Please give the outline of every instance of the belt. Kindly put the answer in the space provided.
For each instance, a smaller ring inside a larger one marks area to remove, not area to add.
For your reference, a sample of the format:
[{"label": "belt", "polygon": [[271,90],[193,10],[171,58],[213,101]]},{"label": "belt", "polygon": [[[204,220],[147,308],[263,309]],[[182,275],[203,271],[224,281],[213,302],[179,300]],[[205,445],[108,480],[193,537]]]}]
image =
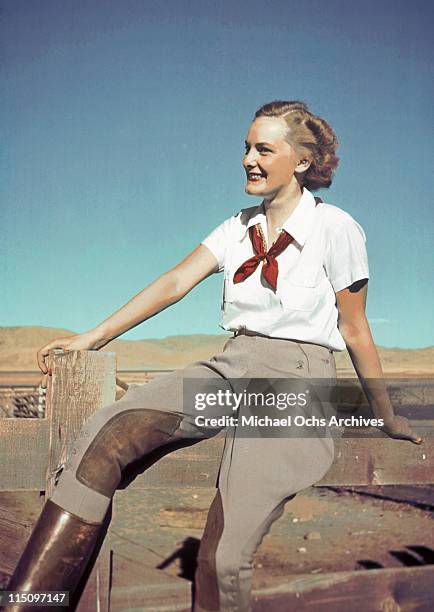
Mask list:
[{"label": "belt", "polygon": [[236,337],[240,335],[253,336],[257,336],[272,339],[274,338],[254,331],[249,330],[243,327],[238,330],[234,332],[234,337]]},{"label": "belt", "polygon": [[[298,340],[294,340],[285,338],[278,338],[265,335],[258,332],[252,331],[243,327],[238,330],[234,332],[234,338],[240,335],[251,336],[257,336],[266,338],[271,339],[275,339],[288,340],[289,342],[293,342],[304,345],[308,344],[312,344],[314,346],[320,346],[323,348],[327,348],[322,345],[320,345],[313,343]],[[332,354],[333,350],[328,348],[327,350]]]}]

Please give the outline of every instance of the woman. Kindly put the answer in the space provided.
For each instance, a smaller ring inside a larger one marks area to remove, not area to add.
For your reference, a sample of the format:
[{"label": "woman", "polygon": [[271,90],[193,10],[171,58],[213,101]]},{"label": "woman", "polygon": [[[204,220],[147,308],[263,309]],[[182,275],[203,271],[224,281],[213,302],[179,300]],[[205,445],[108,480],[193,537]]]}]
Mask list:
[{"label": "woman", "polygon": [[[183,401],[183,389],[194,380],[193,392],[232,391],[245,379],[259,381],[272,378],[288,381],[336,377],[333,351],[347,349],[376,417],[385,419],[383,430],[390,436],[421,443],[404,418],[396,417],[386,392],[371,382],[382,378],[382,369],[365,314],[368,272],[363,230],[346,212],[313,198],[310,190],[330,186],[337,163],[335,134],[324,120],[311,114],[303,102],[275,101],[258,109],[248,132],[243,163],[247,176],[246,193],[263,198],[259,206],[246,209],[222,223],[182,262],[156,280],[92,331],[51,342],[37,353],[40,369],[48,376],[45,360],[50,349],[95,350],[184,297],[193,287],[215,271],[225,272],[221,327],[234,333],[221,354],[145,384],[130,387],[122,399],[96,412],[83,426],[51,498],[46,504],[8,588],[12,590],[74,590],[88,562],[113,495],[127,466],[176,440],[191,444],[216,434],[219,430],[198,419],[194,401]],[[250,610],[252,556],[273,522],[282,514],[285,503],[299,491],[323,478],[334,458],[331,437],[292,438],[243,435],[236,424],[228,429],[215,498],[212,504],[199,552],[194,610]],[[235,415],[231,405],[213,409],[213,417]]]}]

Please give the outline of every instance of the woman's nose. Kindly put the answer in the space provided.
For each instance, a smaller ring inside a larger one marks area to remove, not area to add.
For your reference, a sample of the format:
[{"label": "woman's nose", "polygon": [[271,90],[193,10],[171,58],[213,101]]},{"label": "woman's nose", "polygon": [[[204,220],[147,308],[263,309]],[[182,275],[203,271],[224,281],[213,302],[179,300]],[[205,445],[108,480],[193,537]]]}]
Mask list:
[{"label": "woman's nose", "polygon": [[256,157],[254,150],[250,150],[247,154],[246,152],[243,159],[243,165],[246,167],[253,166],[255,165]]}]

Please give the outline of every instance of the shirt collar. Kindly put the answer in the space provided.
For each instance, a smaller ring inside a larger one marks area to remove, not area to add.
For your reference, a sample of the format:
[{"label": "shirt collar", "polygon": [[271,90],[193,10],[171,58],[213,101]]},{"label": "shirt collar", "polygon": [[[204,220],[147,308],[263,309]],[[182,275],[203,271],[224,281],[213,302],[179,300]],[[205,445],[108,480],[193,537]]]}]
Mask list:
[{"label": "shirt collar", "polygon": [[[313,194],[305,188],[303,188],[302,196],[297,206],[283,224],[282,228],[292,236],[300,246],[303,246],[309,234],[313,224],[316,204]],[[247,223],[247,225],[243,226],[242,235],[240,239],[244,237],[250,227],[262,222],[266,226],[266,218],[264,206],[261,204],[253,210],[252,214]]]}]

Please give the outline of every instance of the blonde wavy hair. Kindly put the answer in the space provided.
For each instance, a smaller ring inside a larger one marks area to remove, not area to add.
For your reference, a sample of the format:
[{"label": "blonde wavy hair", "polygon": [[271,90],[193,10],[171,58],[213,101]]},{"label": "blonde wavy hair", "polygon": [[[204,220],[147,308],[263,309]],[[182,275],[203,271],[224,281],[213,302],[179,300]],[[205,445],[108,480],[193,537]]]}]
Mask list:
[{"label": "blonde wavy hair", "polygon": [[304,172],[296,175],[301,186],[313,191],[323,188],[328,188],[332,182],[334,172],[338,165],[339,159],[336,155],[338,140],[330,125],[322,118],[311,113],[305,103],[301,101],[293,101],[275,100],[260,107],[256,112],[254,118],[263,117],[274,117],[283,119],[288,127],[286,139],[303,159],[308,159],[311,163],[308,169]]}]

